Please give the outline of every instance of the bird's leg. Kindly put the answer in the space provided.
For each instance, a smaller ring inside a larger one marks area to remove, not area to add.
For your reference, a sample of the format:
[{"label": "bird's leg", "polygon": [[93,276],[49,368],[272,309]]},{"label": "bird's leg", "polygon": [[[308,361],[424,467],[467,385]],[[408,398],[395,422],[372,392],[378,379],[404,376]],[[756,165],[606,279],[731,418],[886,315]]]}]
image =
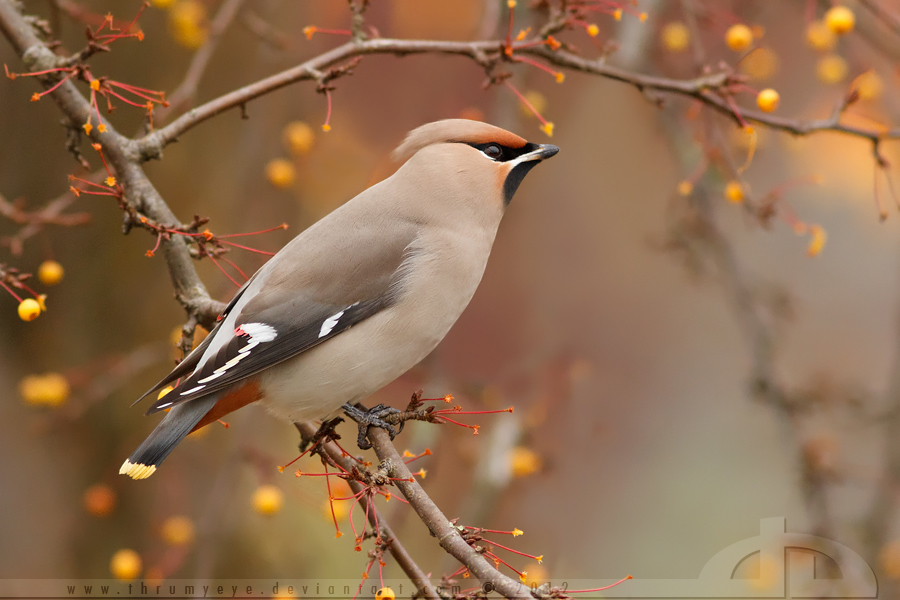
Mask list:
[{"label": "bird's leg", "polygon": [[353,420],[358,424],[359,431],[358,436],[358,444],[359,448],[364,450],[369,449],[373,446],[367,439],[367,431],[369,426],[379,427],[386,430],[389,434],[392,441],[403,428],[404,423],[400,422],[399,430],[395,431],[394,427],[384,419],[389,416],[398,414],[403,411],[381,404],[367,410],[363,405],[359,404],[353,405],[346,403],[342,407],[348,417]]},{"label": "bird's leg", "polygon": [[332,419],[324,421],[316,432],[312,437],[305,436],[302,429],[298,426],[297,427],[301,434],[301,440],[298,446],[300,452],[303,454],[310,445],[315,446],[324,439],[340,439],[340,437],[335,431],[336,426],[344,420],[340,417],[336,417]]}]

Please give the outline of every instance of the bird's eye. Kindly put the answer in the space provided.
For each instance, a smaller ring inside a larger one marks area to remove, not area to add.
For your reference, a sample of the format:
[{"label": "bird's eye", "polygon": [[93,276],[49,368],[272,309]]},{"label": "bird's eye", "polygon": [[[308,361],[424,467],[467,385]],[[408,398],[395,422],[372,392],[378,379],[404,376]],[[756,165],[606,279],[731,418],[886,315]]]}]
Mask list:
[{"label": "bird's eye", "polygon": [[495,160],[501,157],[502,151],[500,147],[495,144],[491,144],[484,148],[483,153],[490,158]]}]

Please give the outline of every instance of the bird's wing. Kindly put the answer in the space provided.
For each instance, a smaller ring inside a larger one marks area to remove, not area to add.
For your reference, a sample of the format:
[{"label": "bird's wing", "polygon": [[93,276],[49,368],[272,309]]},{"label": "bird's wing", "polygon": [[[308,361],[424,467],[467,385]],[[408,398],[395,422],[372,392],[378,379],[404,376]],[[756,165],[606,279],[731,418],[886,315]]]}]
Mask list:
[{"label": "bird's wing", "polygon": [[385,236],[375,223],[342,230],[340,240],[331,239],[324,243],[319,232],[309,230],[297,238],[261,269],[241,290],[223,314],[224,318],[199,348],[187,358],[191,364],[183,369],[180,364],[164,381],[168,383],[190,371],[170,392],[155,402],[148,410],[149,414],[213,393],[323,343],[389,306],[395,301],[405,270],[402,263],[411,258],[417,227],[411,223],[396,227],[393,235]]}]

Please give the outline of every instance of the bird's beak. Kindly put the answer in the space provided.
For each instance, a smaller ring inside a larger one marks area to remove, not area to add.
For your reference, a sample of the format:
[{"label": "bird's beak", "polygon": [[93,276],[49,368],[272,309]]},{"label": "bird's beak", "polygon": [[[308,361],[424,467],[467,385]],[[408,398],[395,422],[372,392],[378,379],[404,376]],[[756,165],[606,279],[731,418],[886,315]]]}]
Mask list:
[{"label": "bird's beak", "polygon": [[539,161],[549,158],[555,155],[559,152],[559,148],[557,146],[549,144],[540,144],[535,150],[523,155],[519,158],[520,162]]}]

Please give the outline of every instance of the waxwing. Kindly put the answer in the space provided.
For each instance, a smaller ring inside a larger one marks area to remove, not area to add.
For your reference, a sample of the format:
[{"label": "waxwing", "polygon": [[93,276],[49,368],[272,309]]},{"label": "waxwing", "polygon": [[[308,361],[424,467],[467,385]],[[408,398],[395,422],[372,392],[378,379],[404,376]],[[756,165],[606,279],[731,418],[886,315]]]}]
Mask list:
[{"label": "waxwing", "polygon": [[525,175],[538,163],[558,153],[557,146],[531,143],[505,130],[477,121],[454,119],[430,123],[411,131],[393,156],[405,162],[396,173],[359,194],[297,236],[265,264],[236,293],[205,340],[170,373],[143,396],[174,386],[151,405],[147,414],[170,409],[156,428],[119,469],[134,479],[147,478],[186,435],[249,403],[259,402],[273,414],[291,422],[329,417],[369,396],[416,365],[434,349],[468,305],[482,277],[501,217]]}]

